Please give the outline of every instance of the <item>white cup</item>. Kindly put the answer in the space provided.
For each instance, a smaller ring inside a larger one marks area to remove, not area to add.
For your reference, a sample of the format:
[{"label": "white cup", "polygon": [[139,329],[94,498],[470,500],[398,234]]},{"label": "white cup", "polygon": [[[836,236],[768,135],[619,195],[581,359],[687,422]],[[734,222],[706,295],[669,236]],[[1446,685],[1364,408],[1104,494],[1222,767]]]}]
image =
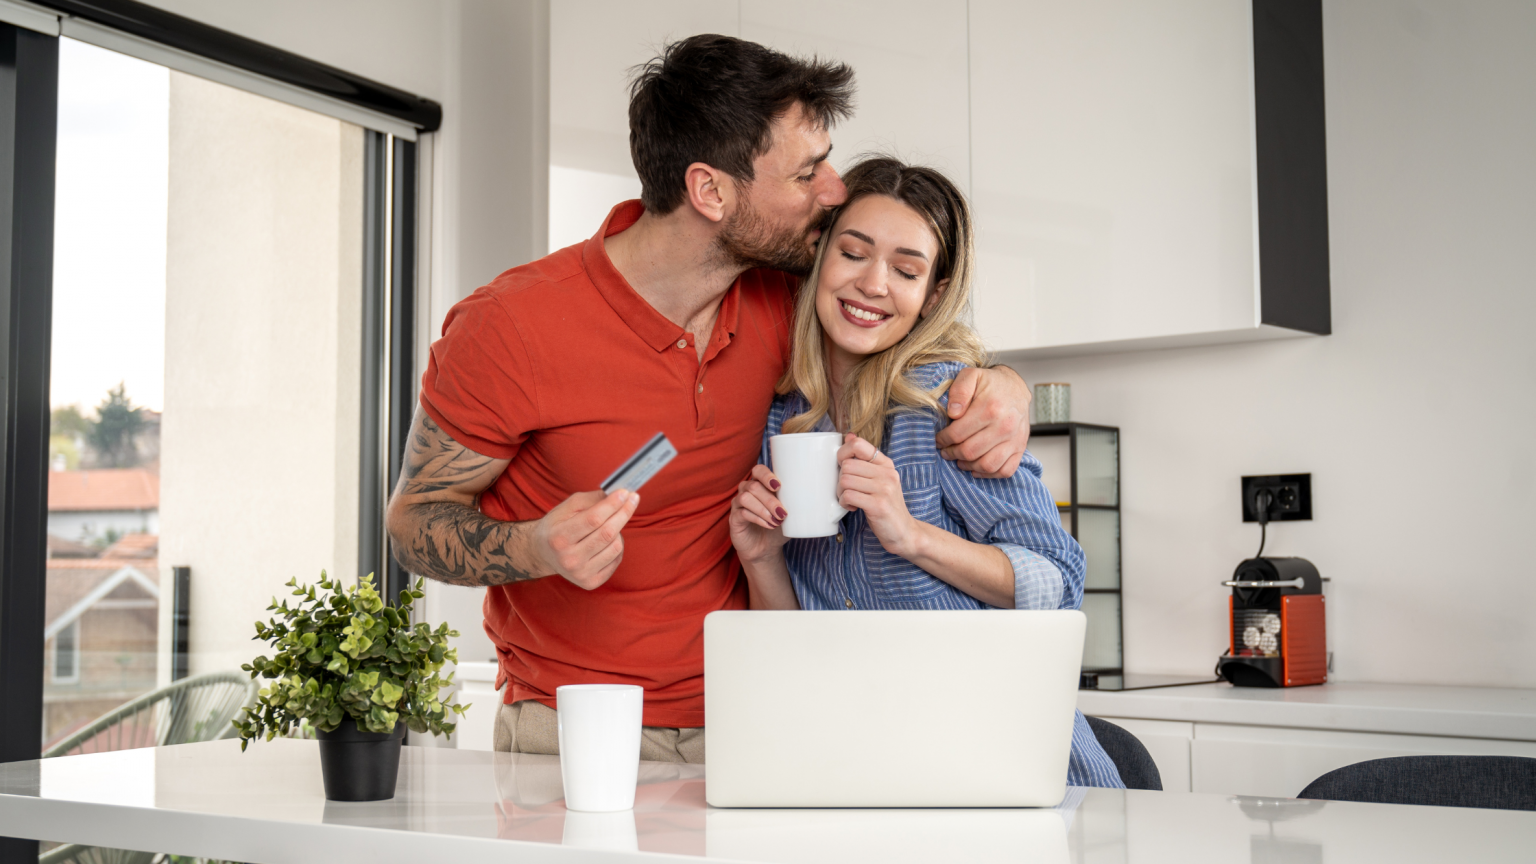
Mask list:
[{"label": "white cup", "polygon": [[562,685],[556,691],[557,721],[561,773],[567,809],[594,812],[622,811],[633,808],[638,774],[643,707],[643,688],[635,685],[606,684]]},{"label": "white cup", "polygon": [[781,526],[785,537],[802,538],[830,536],[838,533],[840,520],[849,512],[837,503],[839,467],[836,455],[844,437],[840,432],[783,434],[774,436],[769,439],[771,469],[782,485],[776,493],[788,513]]}]

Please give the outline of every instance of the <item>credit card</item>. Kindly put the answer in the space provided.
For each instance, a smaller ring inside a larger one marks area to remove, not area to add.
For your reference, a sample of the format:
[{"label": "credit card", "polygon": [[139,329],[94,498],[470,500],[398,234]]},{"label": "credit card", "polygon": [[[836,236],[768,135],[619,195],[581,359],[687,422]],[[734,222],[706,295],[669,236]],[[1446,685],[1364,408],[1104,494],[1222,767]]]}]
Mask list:
[{"label": "credit card", "polygon": [[601,484],[601,489],[606,495],[619,488],[637,491],[677,455],[676,449],[663,433],[659,432],[644,445]]}]

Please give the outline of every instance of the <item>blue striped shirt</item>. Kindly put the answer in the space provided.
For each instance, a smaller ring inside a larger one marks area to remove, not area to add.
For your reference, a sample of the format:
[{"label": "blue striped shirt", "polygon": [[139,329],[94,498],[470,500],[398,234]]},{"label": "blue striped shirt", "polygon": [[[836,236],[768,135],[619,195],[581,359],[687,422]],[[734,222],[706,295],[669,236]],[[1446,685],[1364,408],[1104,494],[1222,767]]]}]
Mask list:
[{"label": "blue striped shirt", "polygon": [[[931,410],[904,410],[891,415],[882,450],[895,463],[907,509],[914,518],[976,542],[993,544],[1006,553],[1015,571],[1015,609],[1079,609],[1085,574],[1083,551],[1061,524],[1056,504],[1040,479],[1041,464],[1026,452],[1019,469],[1010,479],[977,479],[941,457],[934,442],[942,419]],[[783,551],[798,601],[803,609],[994,609],[886,550],[859,510],[844,516],[839,537],[789,539]],[[1079,711],[1074,722],[1068,781],[1070,785],[1124,788],[1118,772]],[[808,402],[797,393],[776,398],[769,414],[760,461],[769,465],[768,438],[779,433],[785,420],[806,410]],[[962,363],[937,363],[914,368],[907,375],[917,386],[930,390],[959,373]],[[818,431],[835,431],[825,417]]]}]

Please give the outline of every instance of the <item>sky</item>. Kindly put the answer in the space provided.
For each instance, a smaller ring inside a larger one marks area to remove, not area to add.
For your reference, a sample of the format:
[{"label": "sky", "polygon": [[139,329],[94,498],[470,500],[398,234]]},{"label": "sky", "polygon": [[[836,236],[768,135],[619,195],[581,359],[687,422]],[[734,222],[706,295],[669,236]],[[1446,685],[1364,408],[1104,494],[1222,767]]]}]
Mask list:
[{"label": "sky", "polygon": [[87,413],[105,398],[107,390],[123,382],[133,403],[159,411],[163,406],[164,362],[169,74],[165,68],[76,41],[61,38],[55,230],[54,295],[51,402],[54,408],[76,403]]}]

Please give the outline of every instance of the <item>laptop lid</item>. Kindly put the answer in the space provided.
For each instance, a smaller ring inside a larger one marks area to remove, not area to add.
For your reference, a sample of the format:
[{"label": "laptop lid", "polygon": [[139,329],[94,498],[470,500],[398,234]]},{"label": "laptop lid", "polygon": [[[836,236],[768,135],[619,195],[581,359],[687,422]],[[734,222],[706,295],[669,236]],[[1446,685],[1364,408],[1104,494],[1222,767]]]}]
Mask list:
[{"label": "laptop lid", "polygon": [[1056,806],[1064,797],[1086,617],[1079,611],[718,611],[705,617],[706,800],[714,807],[943,807]]}]

